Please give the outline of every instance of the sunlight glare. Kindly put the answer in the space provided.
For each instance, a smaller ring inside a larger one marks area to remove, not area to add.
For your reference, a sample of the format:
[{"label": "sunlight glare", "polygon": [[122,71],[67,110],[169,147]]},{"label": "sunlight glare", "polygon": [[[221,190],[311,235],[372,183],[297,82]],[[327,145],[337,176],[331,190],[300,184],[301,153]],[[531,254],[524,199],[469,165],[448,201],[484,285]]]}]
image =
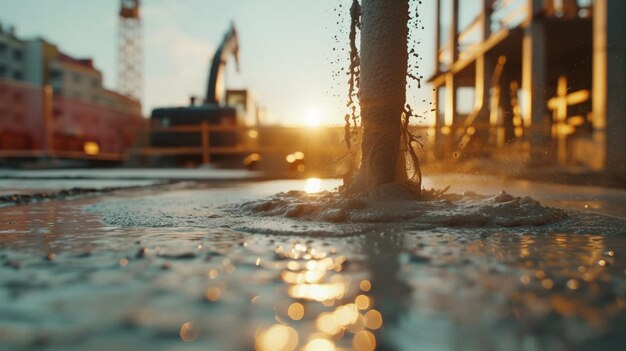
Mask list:
[{"label": "sunlight glare", "polygon": [[312,128],[316,128],[320,126],[321,125],[322,115],[319,109],[310,109],[305,115],[305,122],[306,126]]},{"label": "sunlight glare", "polygon": [[310,178],[308,179],[307,179],[304,187],[304,191],[309,194],[321,192],[321,179],[317,178]]}]

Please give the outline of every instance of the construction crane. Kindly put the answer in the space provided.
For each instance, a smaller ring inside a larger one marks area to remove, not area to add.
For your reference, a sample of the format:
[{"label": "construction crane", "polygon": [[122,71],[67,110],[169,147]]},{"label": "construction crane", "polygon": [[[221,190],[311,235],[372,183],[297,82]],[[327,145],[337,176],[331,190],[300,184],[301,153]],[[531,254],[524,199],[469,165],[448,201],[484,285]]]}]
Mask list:
[{"label": "construction crane", "polygon": [[[151,136],[151,145],[158,148],[195,147],[202,145],[202,136],[188,133],[162,132],[162,128],[173,128],[177,126],[192,126],[208,125],[224,127],[233,127],[232,131],[210,132],[210,142],[209,147],[235,148],[238,144],[239,138],[235,128],[239,125],[237,108],[233,106],[227,106],[224,97],[225,88],[224,83],[224,77],[226,65],[230,56],[234,56],[237,69],[239,71],[239,46],[237,32],[233,23],[231,26],[224,36],[212,59],[207,80],[206,95],[202,102],[197,104],[196,98],[192,97],[189,106],[156,108],[152,111],[151,118],[153,129]],[[208,158],[205,154],[204,164]]]},{"label": "construction crane", "polygon": [[118,44],[118,90],[122,94],[137,100],[141,100],[142,90],[142,60],[141,29],[140,6],[140,0],[121,0],[119,15]]},{"label": "construction crane", "polygon": [[225,35],[219,47],[216,51],[213,58],[207,83],[207,88],[205,102],[209,105],[219,104],[223,102],[223,93],[225,89],[224,84],[224,77],[223,73],[229,56],[234,56],[237,70],[239,72],[239,48],[237,32],[233,23],[231,27]]}]

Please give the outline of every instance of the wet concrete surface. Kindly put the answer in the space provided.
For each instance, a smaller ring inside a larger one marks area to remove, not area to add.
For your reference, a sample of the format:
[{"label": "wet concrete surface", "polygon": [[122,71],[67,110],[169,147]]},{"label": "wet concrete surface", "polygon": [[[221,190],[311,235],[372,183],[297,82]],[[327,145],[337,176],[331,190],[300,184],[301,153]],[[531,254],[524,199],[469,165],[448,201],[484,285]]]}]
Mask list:
[{"label": "wet concrete surface", "polygon": [[617,217],[626,218],[626,190],[589,185],[587,186],[561,184],[515,179],[485,175],[457,174],[449,174],[425,178],[425,187],[443,188],[450,185],[450,192],[459,193],[471,191],[483,194],[494,194],[504,190],[510,193],[519,195],[530,196],[540,201],[545,205],[585,212],[593,212]]},{"label": "wet concrete surface", "polygon": [[91,189],[98,190],[141,187],[157,185],[167,181],[161,180],[117,180],[95,179],[58,179],[54,180],[46,179],[22,179],[10,178],[8,179],[0,179],[0,196],[17,195],[30,195],[38,193],[45,193],[49,194],[73,188]]},{"label": "wet concrete surface", "polygon": [[218,169],[209,166],[205,167],[189,169],[169,168],[149,169],[135,168],[75,169],[28,170],[0,169],[0,179],[13,179],[56,180],[62,179],[69,180],[76,179],[107,180],[111,181],[128,180],[203,180],[212,181],[219,180],[223,181],[228,180],[245,180],[256,179],[263,176],[262,172],[243,170]]},{"label": "wet concrete surface", "polygon": [[[52,201],[0,208],[0,349],[20,350],[326,350],[621,350],[626,342],[626,244],[623,227],[625,194],[621,191],[581,187],[560,188],[536,184],[467,177],[451,185],[454,192],[473,191],[489,195],[504,190],[519,196],[540,188],[534,198],[568,210],[573,216],[597,221],[598,217],[579,215],[571,209],[612,215],[610,230],[581,233],[549,231],[542,227],[518,228],[452,228],[414,225],[286,222],[290,235],[272,235],[268,229],[280,223],[264,217],[221,218],[223,206],[264,198],[281,191],[306,188],[305,181],[206,183],[191,182],[113,192],[94,197]],[[450,185],[454,178],[426,178],[425,186]],[[312,235],[321,227],[338,235]],[[334,181],[321,181],[321,189],[339,185]],[[110,210],[123,207],[126,214]]]}]

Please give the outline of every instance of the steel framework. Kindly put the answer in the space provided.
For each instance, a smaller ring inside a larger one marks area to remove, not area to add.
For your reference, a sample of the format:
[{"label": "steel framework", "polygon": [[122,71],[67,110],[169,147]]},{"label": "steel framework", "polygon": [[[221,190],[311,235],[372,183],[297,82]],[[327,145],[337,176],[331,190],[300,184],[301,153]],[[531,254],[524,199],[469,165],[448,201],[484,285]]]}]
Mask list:
[{"label": "steel framework", "polygon": [[120,93],[135,99],[141,100],[142,92],[142,44],[141,40],[142,36],[142,30],[140,14],[140,0],[121,0],[119,16],[118,51],[118,89]]}]

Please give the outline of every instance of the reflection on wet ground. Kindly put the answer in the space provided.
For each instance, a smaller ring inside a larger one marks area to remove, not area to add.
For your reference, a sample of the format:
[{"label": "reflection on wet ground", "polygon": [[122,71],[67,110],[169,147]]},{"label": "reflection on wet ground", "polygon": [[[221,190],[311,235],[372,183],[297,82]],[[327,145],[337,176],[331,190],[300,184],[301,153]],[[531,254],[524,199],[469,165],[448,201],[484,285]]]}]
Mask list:
[{"label": "reflection on wet ground", "polygon": [[[173,198],[187,199],[190,216],[218,213],[193,199],[199,196],[216,206],[260,197],[304,186],[304,181],[241,184],[218,188],[189,184],[152,194],[149,189],[72,201],[57,201],[0,209],[0,344],[16,350],[250,350],[620,350],[626,341],[626,242],[621,231],[581,234],[545,232],[538,226],[521,234],[496,228],[413,228],[386,224],[366,226],[368,232],[346,237],[307,237],[306,226],[298,230],[302,235],[271,235],[239,230],[240,222],[251,221],[247,227],[252,229],[260,219],[240,218],[237,225],[207,221],[207,226],[181,226],[104,225],[102,214],[84,209],[101,202],[140,204],[137,199],[153,198],[152,207],[137,215],[153,212],[161,216],[182,205]],[[339,231],[347,224],[329,224]]]}]

